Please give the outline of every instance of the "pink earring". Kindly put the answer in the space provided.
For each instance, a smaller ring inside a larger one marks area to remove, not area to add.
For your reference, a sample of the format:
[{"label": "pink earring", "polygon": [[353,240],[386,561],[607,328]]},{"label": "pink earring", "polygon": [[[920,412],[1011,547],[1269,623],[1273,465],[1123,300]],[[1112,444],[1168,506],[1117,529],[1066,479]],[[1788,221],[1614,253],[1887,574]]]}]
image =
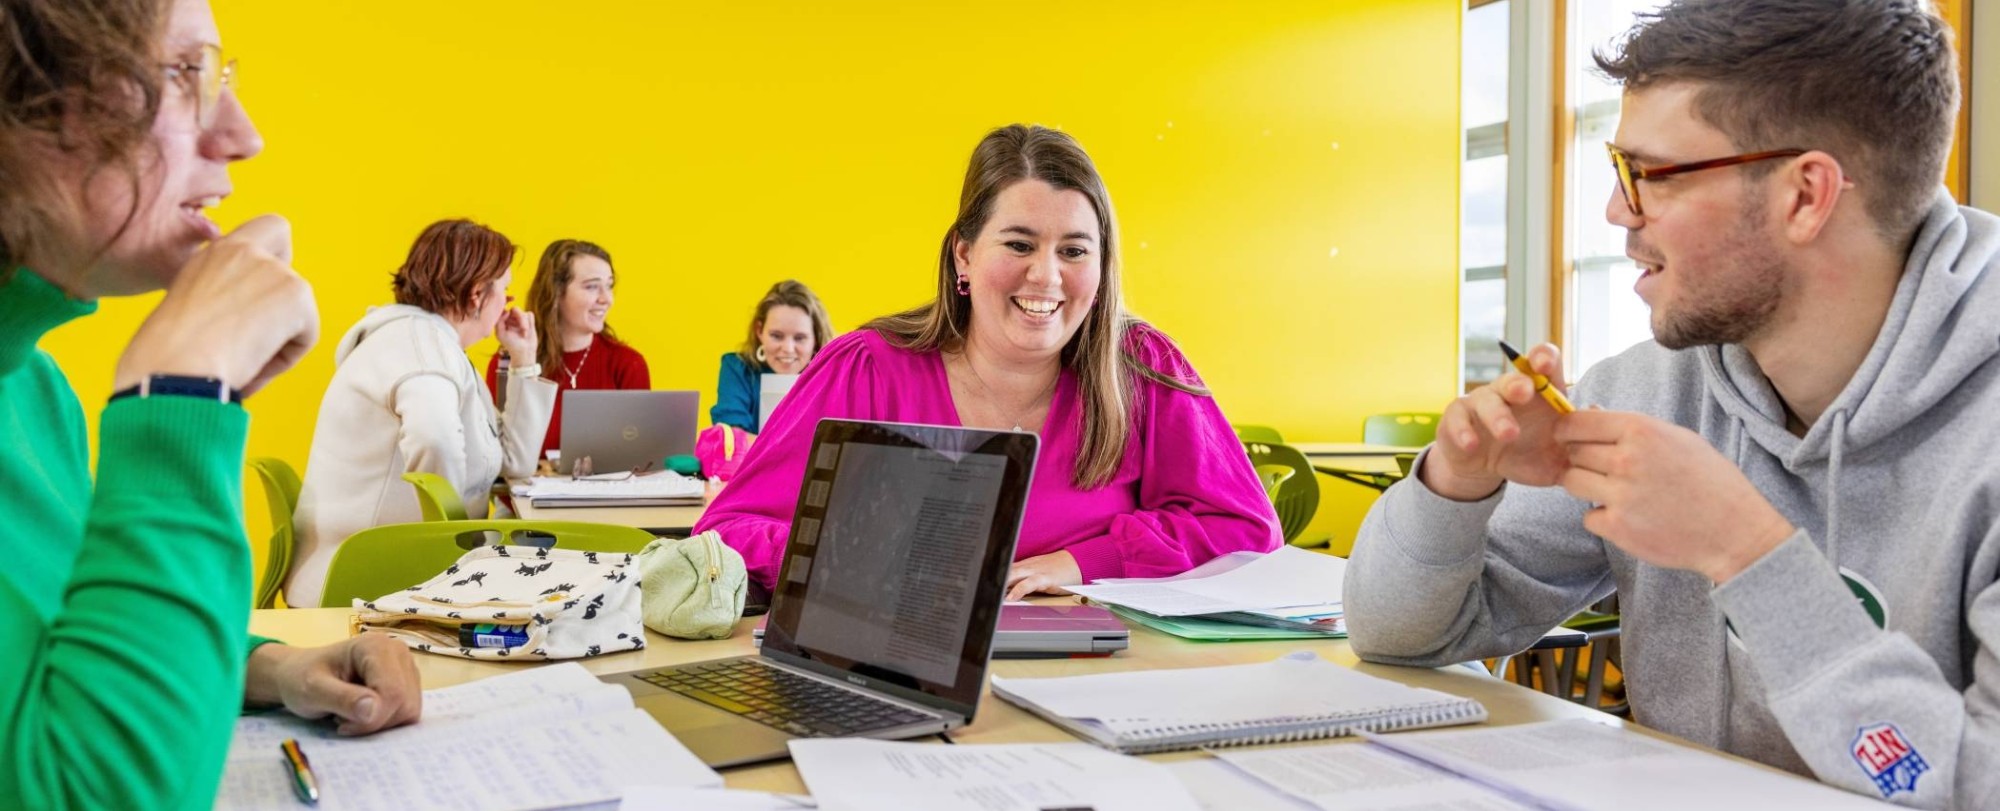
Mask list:
[{"label": "pink earring", "polygon": [[970,292],[969,279],[963,275],[957,276],[956,291],[959,296],[968,296]]}]

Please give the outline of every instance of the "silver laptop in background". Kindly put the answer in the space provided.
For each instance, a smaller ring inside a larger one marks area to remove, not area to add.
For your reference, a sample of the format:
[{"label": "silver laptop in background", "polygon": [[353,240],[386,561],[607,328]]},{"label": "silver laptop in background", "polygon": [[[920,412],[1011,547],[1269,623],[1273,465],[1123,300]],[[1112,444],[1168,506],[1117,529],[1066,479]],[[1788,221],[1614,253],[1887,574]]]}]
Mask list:
[{"label": "silver laptop in background", "polygon": [[772,415],[780,402],[797,381],[799,375],[793,374],[764,373],[760,377],[760,405],[759,422],[760,430],[769,424]]},{"label": "silver laptop in background", "polygon": [[579,459],[590,457],[592,472],[605,473],[659,466],[669,456],[694,453],[699,413],[699,391],[567,390],[562,393],[560,472],[571,473]]},{"label": "silver laptop in background", "polygon": [[636,702],[704,762],[716,768],[787,757],[787,741],[800,737],[861,737],[896,740],[936,734],[970,723],[979,704],[1036,457],[1038,439],[1027,433],[826,419],[818,422],[761,648],[753,655],[603,675],[601,679],[630,689]]}]

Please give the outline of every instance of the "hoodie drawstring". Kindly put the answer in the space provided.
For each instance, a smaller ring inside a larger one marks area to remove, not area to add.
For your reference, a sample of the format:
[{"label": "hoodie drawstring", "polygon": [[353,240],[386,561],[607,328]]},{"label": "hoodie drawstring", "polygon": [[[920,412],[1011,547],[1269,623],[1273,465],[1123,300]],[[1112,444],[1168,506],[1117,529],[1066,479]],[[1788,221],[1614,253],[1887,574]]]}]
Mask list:
[{"label": "hoodie drawstring", "polygon": [[1842,471],[1845,440],[1848,424],[1848,414],[1845,410],[1833,413],[1833,428],[1830,440],[1829,467],[1827,489],[1828,497],[1825,520],[1827,557],[1837,572],[1839,572],[1838,552],[1839,534],[1838,529],[1839,513],[1838,509],[1841,490],[1838,483]]}]

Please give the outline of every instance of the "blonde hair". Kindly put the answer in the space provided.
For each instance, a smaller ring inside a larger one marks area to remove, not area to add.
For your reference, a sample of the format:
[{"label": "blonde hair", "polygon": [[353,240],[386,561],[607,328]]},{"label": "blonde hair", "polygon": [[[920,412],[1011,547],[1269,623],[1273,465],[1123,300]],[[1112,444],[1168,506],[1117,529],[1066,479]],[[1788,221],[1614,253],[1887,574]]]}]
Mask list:
[{"label": "blonde hair", "polygon": [[1015,124],[992,131],[975,148],[963,182],[957,217],[944,235],[937,272],[936,299],[915,309],[879,318],[865,325],[901,349],[921,352],[962,350],[973,317],[970,298],[956,294],[957,274],[953,253],[958,243],[975,241],[991,216],[996,198],[1007,188],[1029,178],[1085,195],[1098,217],[1101,271],[1096,297],[1078,331],[1060,351],[1061,365],[1075,371],[1082,408],[1082,438],[1072,480],[1079,489],[1094,489],[1108,482],[1123,462],[1130,426],[1135,377],[1143,377],[1178,390],[1207,397],[1207,389],[1168,377],[1134,358],[1125,344],[1129,330],[1143,323],[1124,309],[1120,281],[1116,219],[1101,177],[1080,145],[1070,135],[1054,130]]},{"label": "blonde hair", "polygon": [[736,354],[753,369],[763,365],[764,361],[756,356],[761,345],[760,330],[772,309],[778,306],[790,306],[801,310],[807,314],[812,322],[815,340],[814,355],[823,349],[834,337],[827,312],[820,300],[807,286],[795,280],[788,279],[774,284],[756,306],[748,328],[748,338]]}]

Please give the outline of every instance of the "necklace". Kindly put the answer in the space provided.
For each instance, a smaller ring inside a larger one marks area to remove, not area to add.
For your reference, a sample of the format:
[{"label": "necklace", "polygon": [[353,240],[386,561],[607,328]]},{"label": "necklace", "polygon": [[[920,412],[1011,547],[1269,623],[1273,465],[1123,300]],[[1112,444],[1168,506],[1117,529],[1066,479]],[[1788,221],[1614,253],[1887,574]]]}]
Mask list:
[{"label": "necklace", "polygon": [[[1023,423],[1027,417],[1039,409],[1044,409],[1052,406],[1052,396],[1061,375],[1059,367],[1056,374],[1052,379],[1048,386],[1031,400],[1026,408],[1022,410],[1011,419],[1003,419],[1002,424],[1011,423],[1014,431],[1024,431]],[[997,404],[998,400],[977,370],[969,355],[961,353],[959,356],[962,362],[980,388],[983,401],[989,404]],[[1045,411],[1043,418],[1046,423],[1047,416]]]},{"label": "necklace", "polygon": [[587,345],[577,365],[576,369],[572,371],[568,366],[566,361],[562,361],[563,368],[568,377],[571,389],[577,389],[577,377],[580,373],[587,362],[588,356],[595,342],[593,338],[591,343]]}]

